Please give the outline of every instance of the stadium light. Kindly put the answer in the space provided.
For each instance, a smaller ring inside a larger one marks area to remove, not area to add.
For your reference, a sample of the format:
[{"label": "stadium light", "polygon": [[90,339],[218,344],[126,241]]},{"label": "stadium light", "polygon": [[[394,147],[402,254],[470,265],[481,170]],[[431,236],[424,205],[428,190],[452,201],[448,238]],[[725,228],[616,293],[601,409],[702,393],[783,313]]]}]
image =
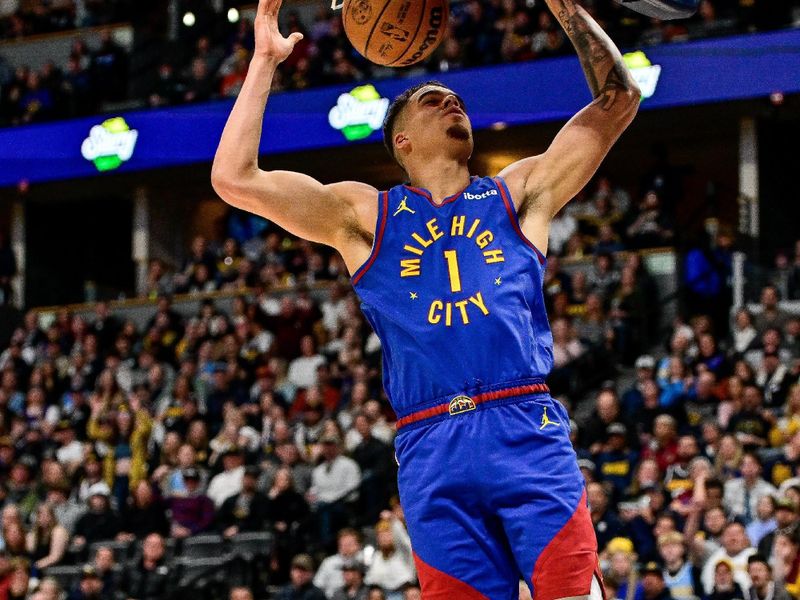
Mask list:
[{"label": "stadium light", "polygon": [[182,22],[187,27],[193,27],[196,22],[196,18],[193,12],[189,11],[184,14]]},{"label": "stadium light", "polygon": [[240,18],[240,14],[237,8],[233,7],[228,10],[227,15],[228,21],[232,24],[237,23]]}]

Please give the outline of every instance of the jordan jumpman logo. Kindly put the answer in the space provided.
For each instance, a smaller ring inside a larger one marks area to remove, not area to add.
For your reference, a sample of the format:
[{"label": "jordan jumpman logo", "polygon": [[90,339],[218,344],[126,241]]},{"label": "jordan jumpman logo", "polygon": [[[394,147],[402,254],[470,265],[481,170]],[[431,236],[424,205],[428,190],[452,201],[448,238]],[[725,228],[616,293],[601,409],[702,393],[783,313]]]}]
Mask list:
[{"label": "jordan jumpman logo", "polygon": [[414,210],[407,206],[407,196],[405,196],[401,202],[397,210],[393,216],[397,216],[402,212],[406,211],[412,214],[416,214]]},{"label": "jordan jumpman logo", "polygon": [[540,430],[541,430],[549,425],[556,426],[560,426],[560,422],[551,421],[547,414],[547,408],[543,406],[543,413]]}]

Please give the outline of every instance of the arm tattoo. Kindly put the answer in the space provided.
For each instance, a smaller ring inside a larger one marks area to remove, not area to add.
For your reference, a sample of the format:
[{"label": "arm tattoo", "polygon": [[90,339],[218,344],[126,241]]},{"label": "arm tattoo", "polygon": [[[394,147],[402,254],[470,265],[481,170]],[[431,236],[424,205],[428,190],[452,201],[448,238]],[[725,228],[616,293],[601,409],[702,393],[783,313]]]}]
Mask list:
[{"label": "arm tattoo", "polygon": [[612,110],[621,92],[636,90],[636,85],[624,63],[618,49],[589,14],[582,8],[576,5],[573,0],[547,0],[548,5],[556,16],[575,47],[591,91],[595,99],[605,111]]}]

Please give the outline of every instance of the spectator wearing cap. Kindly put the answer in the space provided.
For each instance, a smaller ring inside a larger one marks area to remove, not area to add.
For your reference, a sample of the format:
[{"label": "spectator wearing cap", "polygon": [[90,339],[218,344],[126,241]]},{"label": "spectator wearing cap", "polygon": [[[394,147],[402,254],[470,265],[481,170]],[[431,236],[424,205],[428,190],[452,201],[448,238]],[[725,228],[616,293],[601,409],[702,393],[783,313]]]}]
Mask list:
[{"label": "spectator wearing cap", "polygon": [[739,585],[740,589],[749,589],[750,581],[747,572],[747,559],[757,551],[752,548],[746,535],[745,527],[741,523],[733,521],[725,525],[720,541],[722,546],[708,558],[704,564],[701,576],[703,588],[707,594],[711,594],[714,588],[717,577],[717,566],[721,561],[729,563],[733,578]]},{"label": "spectator wearing cap", "polygon": [[633,474],[639,453],[630,450],[627,446],[627,427],[621,423],[611,423],[607,429],[607,440],[603,451],[597,456],[596,461],[599,473],[602,480],[610,483],[613,489],[613,498],[619,499],[632,482]]},{"label": "spectator wearing cap", "polygon": [[659,553],[664,565],[663,576],[672,597],[676,600],[690,600],[704,596],[700,579],[700,569],[686,559],[686,547],[683,534],[676,531],[660,535],[657,541]]},{"label": "spectator wearing cap", "polygon": [[81,570],[79,581],[73,589],[67,594],[67,600],[112,600],[112,596],[104,592],[103,586],[103,582],[94,566],[90,564],[85,564]]},{"label": "spectator wearing cap", "polygon": [[665,581],[662,567],[658,562],[650,561],[644,565],[640,570],[640,578],[643,591],[643,600],[670,600],[672,597],[670,590],[667,586]]},{"label": "spectator wearing cap", "polygon": [[797,507],[794,502],[784,496],[778,498],[775,502],[774,518],[776,526],[774,530],[764,535],[758,544],[758,553],[763,556],[769,557],[773,556],[773,549],[777,531],[788,528],[798,521]]},{"label": "spectator wearing cap", "polygon": [[118,516],[111,506],[110,499],[111,493],[108,485],[102,481],[91,486],[88,491],[87,510],[79,519],[76,524],[73,540],[73,544],[81,548],[98,541],[107,540],[113,540],[121,530],[121,522]]},{"label": "spectator wearing cap", "polygon": [[344,581],[344,585],[334,593],[332,600],[368,600],[369,589],[364,583],[365,568],[363,563],[356,559],[345,562],[342,566],[342,573]]},{"label": "spectator wearing cap", "polygon": [[749,524],[756,517],[758,504],[761,498],[765,496],[775,495],[777,491],[775,487],[761,478],[762,468],[761,459],[754,453],[748,452],[743,455],[741,466],[741,477],[729,480],[725,483],[724,506],[730,514],[742,518],[745,524]]},{"label": "spectator wearing cap", "polygon": [[341,440],[336,434],[328,434],[321,439],[321,455],[323,460],[312,472],[312,484],[308,492],[308,499],[316,511],[321,541],[325,546],[334,539],[334,532],[347,521],[347,505],[358,498],[358,492],[361,481],[361,471],[354,460],[341,454]]},{"label": "spectator wearing cap", "polygon": [[212,527],[214,520],[214,505],[210,498],[203,493],[200,484],[200,472],[195,468],[189,468],[184,471],[183,476],[186,490],[184,494],[172,496],[166,500],[166,506],[170,512],[171,525],[170,529],[172,537],[184,538],[207,531]]},{"label": "spectator wearing cap", "polygon": [[416,580],[416,573],[410,539],[403,523],[390,511],[384,511],[375,529],[377,538],[377,551],[374,555],[365,580],[368,585],[379,585],[387,594],[387,600],[401,600],[402,592],[404,586]]},{"label": "spectator wearing cap", "polygon": [[241,491],[245,471],[243,450],[236,447],[231,447],[225,451],[222,458],[223,466],[223,471],[212,478],[209,483],[207,494],[217,508],[221,507],[225,500],[237,494]]},{"label": "spectator wearing cap", "polygon": [[327,600],[325,594],[312,581],[314,574],[314,566],[312,558],[307,554],[299,554],[293,558],[290,571],[290,583],[281,589],[275,596],[275,600]]},{"label": "spectator wearing cap", "polygon": [[625,532],[625,528],[618,516],[610,507],[610,496],[605,486],[599,483],[590,483],[587,487],[587,495],[591,513],[591,517],[594,527],[598,543],[598,548],[605,548],[606,544],[613,538],[622,536]]},{"label": "spectator wearing cap", "polygon": [[748,595],[748,600],[791,600],[792,596],[787,591],[785,587],[775,583],[773,576],[773,572],[768,560],[762,554],[755,554],[748,558],[748,573],[752,582]]},{"label": "spectator wearing cap", "polygon": [[324,413],[324,406],[320,403],[314,404],[307,404],[303,412],[302,419],[295,427],[294,432],[294,440],[300,456],[303,460],[313,462],[313,452],[317,443],[319,443],[322,436],[325,422],[323,419]]},{"label": "spectator wearing cap", "polygon": [[622,410],[627,414],[635,414],[643,404],[643,397],[641,387],[644,382],[653,379],[656,365],[655,360],[651,355],[641,355],[636,360],[634,364],[636,372],[636,379],[632,387],[625,391],[621,397],[621,402]]},{"label": "spectator wearing cap", "polygon": [[343,566],[352,561],[363,561],[363,555],[361,538],[358,532],[351,528],[343,528],[337,535],[337,553],[327,557],[323,560],[314,578],[314,584],[325,592],[326,596],[331,597],[338,590],[344,586]]},{"label": "spectator wearing cap", "polygon": [[597,467],[594,461],[589,458],[579,458],[577,463],[587,485],[590,483],[597,481]]},{"label": "spectator wearing cap", "polygon": [[714,563],[713,567],[714,578],[712,590],[706,596],[706,600],[745,600],[745,595],[742,586],[734,577],[734,566],[732,562],[725,558],[721,558]]},{"label": "spectator wearing cap", "polygon": [[269,502],[266,496],[258,491],[257,487],[260,471],[258,467],[252,466],[246,466],[244,472],[241,491],[235,495],[228,498],[224,501],[217,514],[217,525],[224,537],[229,538],[241,532],[263,531],[267,519],[269,508]]},{"label": "spectator wearing cap", "polygon": [[155,532],[145,538],[142,547],[142,557],[135,563],[123,571],[120,583],[120,591],[125,598],[139,600],[161,600],[171,597],[175,582],[174,574],[164,558],[165,554],[165,547],[164,538]]},{"label": "spectator wearing cap", "polygon": [[643,592],[635,566],[637,559],[637,555],[634,550],[634,544],[629,538],[618,537],[610,540],[601,554],[607,559],[608,566],[604,572],[604,577],[607,581],[611,581],[618,592],[618,597],[634,600],[641,600]]},{"label": "spectator wearing cap", "polygon": [[788,363],[781,360],[779,349],[773,346],[765,348],[760,363],[756,369],[755,382],[758,387],[764,390],[764,400],[767,407],[772,409],[781,407],[785,402],[790,386],[797,378],[792,376]]}]

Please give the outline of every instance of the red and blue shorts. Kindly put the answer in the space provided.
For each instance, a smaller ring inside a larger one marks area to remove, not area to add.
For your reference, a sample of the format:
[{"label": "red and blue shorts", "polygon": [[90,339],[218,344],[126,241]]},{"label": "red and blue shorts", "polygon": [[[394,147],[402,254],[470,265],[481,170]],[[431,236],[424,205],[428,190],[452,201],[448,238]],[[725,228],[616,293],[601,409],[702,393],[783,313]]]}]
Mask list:
[{"label": "red and blue shorts", "polygon": [[524,579],[531,589],[534,600],[549,600],[590,594],[593,575],[598,573],[597,544],[587,505],[584,482],[569,437],[569,417],[563,406],[545,393],[521,389],[495,391],[480,398],[459,397],[440,410],[432,409],[401,419],[396,445],[399,466],[399,488],[425,600],[518,600],[518,581]]}]

